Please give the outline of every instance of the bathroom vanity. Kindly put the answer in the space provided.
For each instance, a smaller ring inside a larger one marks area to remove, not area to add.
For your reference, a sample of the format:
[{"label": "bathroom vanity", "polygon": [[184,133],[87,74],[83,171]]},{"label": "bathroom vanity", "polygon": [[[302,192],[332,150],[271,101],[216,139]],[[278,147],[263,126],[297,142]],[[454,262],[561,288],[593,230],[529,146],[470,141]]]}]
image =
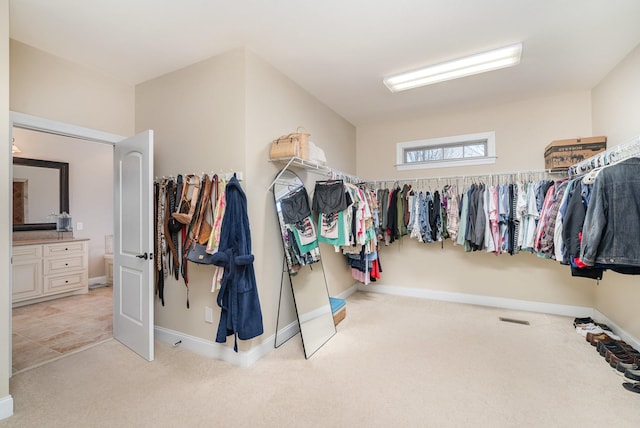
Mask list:
[{"label": "bathroom vanity", "polygon": [[88,239],[65,238],[61,239],[23,240],[13,242],[12,286],[12,301],[14,307],[74,294],[88,293]]}]

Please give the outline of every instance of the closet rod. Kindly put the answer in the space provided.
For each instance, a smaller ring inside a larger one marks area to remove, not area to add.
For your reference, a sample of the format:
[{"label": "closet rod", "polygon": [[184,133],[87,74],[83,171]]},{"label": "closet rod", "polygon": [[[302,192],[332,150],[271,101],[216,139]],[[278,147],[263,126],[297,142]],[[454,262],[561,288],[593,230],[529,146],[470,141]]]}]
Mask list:
[{"label": "closet rod", "polygon": [[327,175],[331,178],[340,179],[338,178],[346,179],[348,182],[357,183],[364,181],[356,176],[351,175],[317,163],[312,161],[305,160],[301,158],[294,157],[290,158],[271,159],[270,162],[282,162],[287,161],[286,165],[278,174],[268,188],[270,191],[272,188],[284,172],[292,166],[303,168],[313,173]]},{"label": "closet rod", "polygon": [[[229,181],[235,173],[237,181],[243,181],[243,171],[235,171],[227,172],[223,171],[219,172],[212,171],[210,172],[202,172],[199,174],[200,177],[205,174],[207,174],[212,177],[212,176],[217,174],[220,179],[224,179],[225,181]],[[170,176],[155,177],[154,182],[158,182],[164,179],[175,179],[177,175],[168,175]],[[183,176],[192,175],[199,175],[193,172],[189,174],[182,174]]]},{"label": "closet rod", "polygon": [[630,140],[613,147],[597,154],[569,167],[568,171],[568,175],[572,177],[583,174],[591,170],[613,164],[632,157],[640,156],[640,136],[636,136]]},{"label": "closet rod", "polygon": [[523,176],[535,174],[546,174],[550,175],[559,174],[565,175],[563,172],[554,171],[550,169],[542,169],[540,170],[526,170],[489,173],[463,175],[422,177],[410,178],[401,178],[378,180],[372,180],[373,184],[382,183],[396,182],[400,183],[411,182],[445,180],[450,180],[474,178],[487,177],[487,178],[496,177],[511,176],[516,175]]}]

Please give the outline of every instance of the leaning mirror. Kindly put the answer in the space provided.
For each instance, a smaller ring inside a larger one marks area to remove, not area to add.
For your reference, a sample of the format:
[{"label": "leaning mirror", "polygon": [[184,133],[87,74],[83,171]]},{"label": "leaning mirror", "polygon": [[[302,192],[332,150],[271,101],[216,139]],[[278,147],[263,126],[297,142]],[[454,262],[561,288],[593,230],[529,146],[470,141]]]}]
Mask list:
[{"label": "leaning mirror", "polygon": [[56,220],[52,215],[57,215],[69,211],[69,164],[64,162],[57,162],[44,160],[13,157],[13,231],[40,230],[56,230]]},{"label": "leaning mirror", "polygon": [[330,305],[329,295],[319,250],[315,223],[310,209],[309,198],[302,180],[293,172],[286,170],[280,173],[274,184],[274,195],[285,259],[281,286],[287,277],[291,285],[294,303],[300,328],[305,357],[309,358],[313,354],[336,333],[336,329]]}]

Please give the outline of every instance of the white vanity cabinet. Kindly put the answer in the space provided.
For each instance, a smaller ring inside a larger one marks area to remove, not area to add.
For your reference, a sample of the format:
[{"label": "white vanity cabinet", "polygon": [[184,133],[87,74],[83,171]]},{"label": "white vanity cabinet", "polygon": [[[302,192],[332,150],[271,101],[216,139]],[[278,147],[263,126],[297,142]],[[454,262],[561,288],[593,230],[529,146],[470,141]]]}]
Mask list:
[{"label": "white vanity cabinet", "polygon": [[42,245],[26,245],[22,246],[13,246],[12,280],[13,286],[12,291],[12,301],[16,302],[41,296],[43,280],[42,273]]},{"label": "white vanity cabinet", "polygon": [[24,304],[46,300],[57,297],[62,294],[76,294],[88,292],[88,240],[69,240],[61,242],[32,244],[13,244],[13,279],[12,300],[14,304]]}]

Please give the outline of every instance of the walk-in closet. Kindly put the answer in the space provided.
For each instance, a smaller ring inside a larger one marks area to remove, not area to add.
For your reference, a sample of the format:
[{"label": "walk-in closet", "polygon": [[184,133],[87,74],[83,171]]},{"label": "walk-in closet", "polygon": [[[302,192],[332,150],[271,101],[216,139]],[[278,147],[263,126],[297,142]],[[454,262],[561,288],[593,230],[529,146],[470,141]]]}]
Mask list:
[{"label": "walk-in closet", "polygon": [[[567,0],[562,2],[408,0],[401,2],[263,2],[0,0],[0,186],[8,202],[0,204],[0,307],[0,375],[0,428],[45,426],[454,427],[640,426],[640,319],[637,306],[640,301],[640,122],[640,1]],[[17,157],[50,165],[68,185],[67,199],[41,210],[39,205],[67,186],[36,194],[36,179],[18,175],[12,168]],[[68,151],[47,143],[29,145],[19,130],[81,140]],[[64,320],[65,297],[77,299],[82,321]],[[47,229],[27,230],[37,211]],[[105,142],[99,155],[87,150],[96,141]]]}]

